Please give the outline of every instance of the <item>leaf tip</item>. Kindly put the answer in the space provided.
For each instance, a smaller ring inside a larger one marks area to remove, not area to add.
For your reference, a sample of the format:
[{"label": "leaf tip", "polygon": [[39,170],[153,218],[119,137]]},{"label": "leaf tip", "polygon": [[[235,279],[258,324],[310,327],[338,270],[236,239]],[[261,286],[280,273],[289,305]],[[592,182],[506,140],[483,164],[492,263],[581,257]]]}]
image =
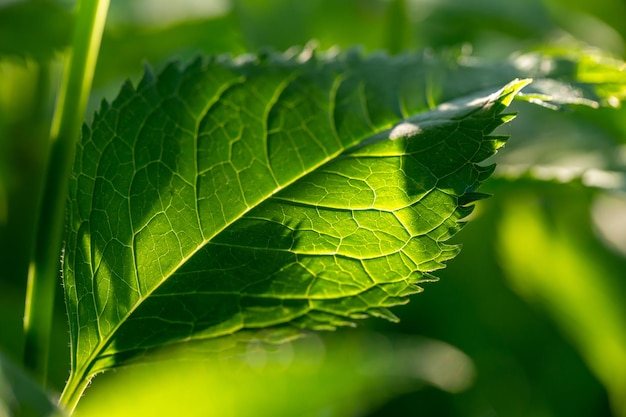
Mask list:
[{"label": "leaf tip", "polygon": [[369,315],[373,317],[382,318],[394,323],[396,323],[400,321],[400,319],[392,312],[389,309],[385,308],[375,308],[377,309],[372,309],[368,311]]},{"label": "leaf tip", "polygon": [[500,92],[500,99],[501,103],[508,107],[511,103],[514,98],[520,93],[522,89],[533,82],[533,78],[528,78],[520,79],[516,78],[503,87]]}]

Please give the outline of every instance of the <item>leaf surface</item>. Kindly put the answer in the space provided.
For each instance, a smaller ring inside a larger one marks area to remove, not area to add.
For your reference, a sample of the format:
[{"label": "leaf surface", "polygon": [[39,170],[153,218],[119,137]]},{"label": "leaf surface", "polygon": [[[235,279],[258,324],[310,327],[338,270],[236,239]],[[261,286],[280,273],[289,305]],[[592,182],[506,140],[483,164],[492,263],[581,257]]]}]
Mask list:
[{"label": "leaf surface", "polygon": [[264,329],[276,334],[289,329],[331,329],[368,316],[396,318],[387,308],[407,302],[407,296],[421,290],[418,283],[434,279],[430,274],[458,252],[459,246],[443,243],[461,228],[459,221],[472,211],[468,204],[483,196],[474,191],[494,169],[477,165],[504,143],[504,138],[488,134],[512,116],[500,113],[528,81],[511,81],[507,72],[496,70],[493,77],[461,82],[467,68],[423,54],[361,57],[356,51],[336,56],[305,52],[301,54],[198,60],[184,68],[172,64],[156,77],[149,71],[136,88],[126,85],[112,105],[105,102],[80,143],[70,187],[69,226],[64,266],[64,283],[71,330],[72,370],[68,390],[99,372],[119,365],[157,347],[229,336],[241,330]]}]

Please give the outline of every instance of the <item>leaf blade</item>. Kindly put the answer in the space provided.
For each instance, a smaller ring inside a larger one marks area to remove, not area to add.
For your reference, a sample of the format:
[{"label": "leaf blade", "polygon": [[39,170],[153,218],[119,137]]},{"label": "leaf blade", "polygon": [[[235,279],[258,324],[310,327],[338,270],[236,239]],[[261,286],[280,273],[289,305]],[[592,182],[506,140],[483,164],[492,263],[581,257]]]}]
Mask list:
[{"label": "leaf blade", "polygon": [[[500,113],[528,80],[516,81],[497,91],[470,88],[448,104],[427,113],[431,88],[418,76],[410,83],[413,67],[420,75],[441,64],[421,56],[393,58],[376,56],[366,59],[351,53],[337,58],[271,55],[238,63],[218,58],[203,62],[199,60],[184,69],[169,65],[157,78],[149,72],[136,89],[128,84],[112,104],[105,104],[81,143],[71,186],[70,228],[65,266],[65,288],[71,326],[73,379],[81,380],[162,345],[229,335],[242,329],[282,328],[332,328],[366,316],[394,318],[388,307],[404,303],[408,295],[420,291],[419,282],[431,280],[430,273],[456,254],[459,247],[442,243],[461,228],[459,221],[472,211],[458,200],[475,189],[493,170],[476,165],[496,151],[503,139],[487,134],[511,118]],[[414,98],[403,97],[402,82]],[[405,115],[423,112],[408,120]]]}]

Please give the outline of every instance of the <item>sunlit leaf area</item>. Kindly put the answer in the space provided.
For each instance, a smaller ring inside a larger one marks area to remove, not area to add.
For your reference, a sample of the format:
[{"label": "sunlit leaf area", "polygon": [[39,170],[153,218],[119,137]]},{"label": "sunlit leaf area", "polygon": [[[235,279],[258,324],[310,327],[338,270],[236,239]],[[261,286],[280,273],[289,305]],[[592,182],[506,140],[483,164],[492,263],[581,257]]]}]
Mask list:
[{"label": "sunlit leaf area", "polygon": [[71,174],[60,200],[67,202],[44,384],[24,364],[24,317],[32,246],[37,245],[36,223],[51,147],[49,137],[65,64],[77,24],[77,2],[70,0],[0,0],[0,416],[257,416],[626,417],[626,109],[626,4],[621,0],[211,0],[111,0]]}]

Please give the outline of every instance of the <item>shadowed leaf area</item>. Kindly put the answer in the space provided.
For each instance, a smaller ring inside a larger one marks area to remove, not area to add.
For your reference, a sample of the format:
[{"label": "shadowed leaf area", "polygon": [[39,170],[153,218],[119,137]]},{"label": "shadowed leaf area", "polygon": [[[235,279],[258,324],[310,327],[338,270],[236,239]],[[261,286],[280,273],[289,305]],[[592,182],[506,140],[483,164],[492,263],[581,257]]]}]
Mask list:
[{"label": "shadowed leaf area", "polygon": [[402,303],[460,250],[445,242],[459,230],[474,201],[484,196],[475,190],[494,168],[478,165],[501,146],[505,138],[489,134],[513,116],[501,113],[527,81],[511,81],[517,76],[541,75],[536,68],[552,68],[538,61],[521,71],[515,64],[477,67],[475,63],[423,54],[362,56],[354,50],[337,55],[306,50],[296,53],[198,59],[186,67],[170,64],[157,77],[150,70],[136,87],[127,84],[111,104],[105,102],[80,142],[70,188],[69,226],[64,267],[65,291],[71,328],[72,370],[68,390],[96,373],[142,357],[144,353],[161,346],[227,337],[237,332],[263,330],[263,335],[282,335],[298,329],[332,329],[371,315],[396,320],[388,308]]}]

